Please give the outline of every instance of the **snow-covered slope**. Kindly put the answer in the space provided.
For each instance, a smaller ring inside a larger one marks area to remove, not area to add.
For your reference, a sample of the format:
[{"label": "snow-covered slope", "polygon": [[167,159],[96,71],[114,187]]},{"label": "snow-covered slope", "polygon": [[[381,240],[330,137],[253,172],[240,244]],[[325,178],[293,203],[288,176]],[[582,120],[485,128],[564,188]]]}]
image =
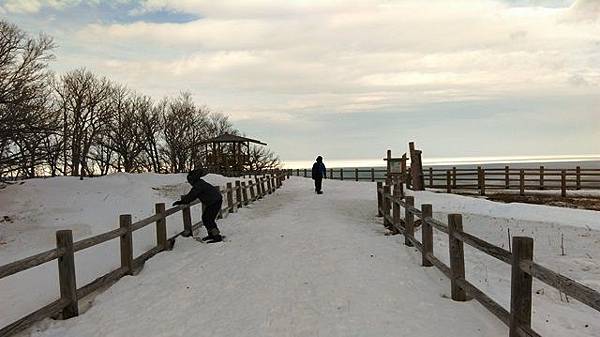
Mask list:
[{"label": "snow-covered slope", "polygon": [[[117,228],[119,214],[132,214],[134,221],[154,214],[154,203],[165,202],[168,208],[181,194],[187,193],[190,187],[184,174],[159,175],[150,174],[118,174],[81,180],[76,177],[63,177],[27,180],[21,185],[11,185],[0,191],[0,219],[7,219],[0,223],[0,266],[8,263],[56,247],[55,231],[61,229],[73,229],[74,241]],[[0,327],[5,325],[25,315],[58,298],[57,269],[55,263],[48,263],[28,271],[0,280]],[[118,240],[111,241],[76,254],[78,284],[83,285],[119,266]],[[134,252],[136,256],[152,248],[156,241],[153,225],[134,233]],[[181,216],[176,215],[167,219],[169,234],[174,234],[182,230]],[[231,179],[211,174],[204,178],[211,183],[223,186]],[[193,219],[200,220],[200,207],[193,207],[192,212]]]},{"label": "snow-covered slope", "polygon": [[[401,236],[385,236],[380,218],[375,218],[376,203],[375,184],[325,180],[325,195],[314,195],[310,179],[293,178],[275,193],[218,223],[230,241],[222,244],[208,245],[189,239],[178,240],[174,251],[160,254],[149,261],[140,275],[125,278],[93,300],[87,311],[80,317],[65,321],[44,321],[28,331],[34,336],[427,336],[507,336],[507,328],[476,302],[458,303],[449,299],[449,280],[434,268],[422,268],[417,250],[404,246]],[[447,213],[463,213],[465,230],[500,246],[507,246],[509,228],[512,235],[529,235],[535,238],[535,260],[540,263],[600,290],[600,238],[598,212],[519,204],[505,205],[474,198],[418,191],[415,195],[418,203],[433,203],[435,217],[445,220]],[[555,290],[535,281],[533,327],[544,336],[600,336],[598,313],[572,300],[568,301]],[[34,283],[0,280],[0,320],[18,310],[29,312],[45,302],[39,296],[46,296],[47,302],[57,296],[55,265],[38,272],[45,276]],[[467,278],[507,308],[510,290],[510,267],[483,254],[465,247]],[[107,253],[117,251],[116,244],[100,256],[92,251],[76,255],[77,269],[108,269],[107,259],[118,263],[118,256]],[[123,193],[119,212],[141,208],[147,215],[155,201],[175,198],[181,190],[170,196],[137,202]],[[177,190],[177,187],[164,188],[183,181],[183,177],[142,177],[151,181],[145,186],[163,186],[162,190]],[[443,233],[435,232],[435,254],[447,262],[447,238]],[[31,290],[45,283],[54,283],[41,290],[55,289],[55,295]],[[105,230],[114,227],[115,212],[107,220]],[[88,202],[102,208],[104,195]],[[112,184],[114,189],[127,189],[123,182]],[[561,254],[561,234],[564,238],[565,256]],[[169,222],[169,226],[182,226],[178,220]],[[24,185],[11,187],[13,192],[23,189]],[[70,223],[90,223],[81,218]],[[3,212],[11,211],[2,204]],[[107,183],[105,193],[111,192]]]}]

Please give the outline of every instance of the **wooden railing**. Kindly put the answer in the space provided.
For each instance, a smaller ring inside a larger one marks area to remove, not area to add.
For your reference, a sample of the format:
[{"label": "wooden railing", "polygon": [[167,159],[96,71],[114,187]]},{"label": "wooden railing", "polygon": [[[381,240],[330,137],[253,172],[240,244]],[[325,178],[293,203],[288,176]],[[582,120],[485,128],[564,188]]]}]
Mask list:
[{"label": "wooden railing", "polygon": [[[202,226],[201,222],[193,224],[191,214],[191,207],[201,202],[196,201],[188,205],[183,205],[166,209],[164,203],[155,204],[156,214],[133,223],[131,214],[124,214],[119,216],[119,228],[88,238],[73,242],[72,230],[60,230],[56,232],[56,248],[4,265],[0,267],[0,280],[18,273],[52,261],[57,260],[58,264],[60,291],[60,298],[45,306],[0,329],[0,337],[9,336],[21,331],[38,321],[50,317],[67,319],[78,315],[78,301],[100,288],[108,286],[114,283],[124,276],[137,274],[147,260],[159,252],[171,250],[178,236],[191,236],[194,230]],[[78,288],[75,275],[75,260],[74,253],[118,238],[120,242],[120,256],[121,264],[120,268],[110,272],[83,286]],[[248,181],[235,181],[235,184],[229,183],[221,191],[224,196],[224,206],[220,212],[219,218],[225,217],[230,213],[273,192],[280,187],[287,176],[281,171],[276,174],[258,177]],[[152,223],[156,223],[156,246],[138,257],[133,258],[133,233]],[[166,218],[181,211],[182,212],[184,230],[172,237],[167,238]]]},{"label": "wooden railing", "polygon": [[[327,179],[361,181],[369,181],[373,182],[378,181],[383,181],[387,175],[387,170],[384,168],[361,168],[363,169],[355,168],[347,169],[341,168],[332,168],[327,170]],[[311,177],[311,169],[288,169],[287,172],[288,176]]]},{"label": "wooden railing", "polygon": [[[578,167],[567,169],[545,168],[541,166],[537,168],[512,168],[507,166],[503,168],[484,168],[480,167],[471,169],[459,168],[444,169],[429,167],[425,168],[423,173],[426,187],[434,189],[442,189],[450,193],[458,191],[475,191],[484,196],[487,190],[518,190],[522,196],[528,191],[538,190],[560,190],[563,197],[569,190],[600,189],[600,169],[589,169]],[[385,181],[387,176],[387,170],[383,168],[339,168],[328,170],[326,178],[340,180],[365,181]],[[311,169],[287,169],[288,175],[311,178]]]},{"label": "wooden railing", "polygon": [[[435,266],[450,279],[452,300],[466,301],[468,297],[474,298],[509,327],[509,337],[524,336],[541,336],[531,328],[532,286],[533,277],[576,299],[582,303],[600,312],[600,293],[588,287],[538,264],[533,259],[533,239],[528,237],[512,237],[512,252],[506,250],[463,231],[461,214],[448,214],[448,225],[432,217],[433,211],[432,205],[423,204],[420,210],[414,207],[415,201],[413,196],[402,197],[402,185],[390,186],[377,182],[378,215],[384,219],[384,225],[394,231],[404,235],[406,246],[415,246],[421,253],[422,265],[426,267]],[[504,308],[466,279],[463,244],[468,245],[511,266],[511,288],[510,311]],[[448,235],[450,266],[446,265],[433,254],[433,228]],[[421,243],[415,237],[415,218],[421,220]],[[405,218],[401,220],[401,208],[404,209]]]},{"label": "wooden railing", "polygon": [[507,166],[503,168],[484,168],[466,169],[454,167],[450,169],[437,169],[430,167],[424,170],[425,183],[428,188],[444,189],[449,193],[456,190],[466,191],[470,190],[477,191],[482,195],[486,195],[486,190],[493,189],[500,189],[504,190],[513,189],[518,190],[522,196],[528,191],[535,190],[560,190],[562,196],[566,196],[568,190],[594,189],[600,189],[600,169],[584,169],[578,166],[570,169],[545,168],[543,165],[538,168],[512,168]]}]

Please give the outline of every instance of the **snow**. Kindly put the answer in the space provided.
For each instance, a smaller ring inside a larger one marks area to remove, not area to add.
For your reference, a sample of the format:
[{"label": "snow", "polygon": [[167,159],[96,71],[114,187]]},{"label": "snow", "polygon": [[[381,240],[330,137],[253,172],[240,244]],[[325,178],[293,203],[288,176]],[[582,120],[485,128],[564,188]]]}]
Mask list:
[{"label": "snow", "polygon": [[[77,177],[63,177],[27,180],[21,185],[11,185],[0,191],[0,217],[7,216],[12,220],[0,222],[0,266],[56,247],[55,231],[61,229],[72,229],[75,241],[118,228],[118,214],[132,214],[133,222],[154,214],[154,203],[165,202],[167,206],[191,189],[184,174],[159,175],[150,173],[134,175],[121,173],[97,178],[87,178],[82,181]],[[47,263],[32,269],[0,280],[0,326],[4,326],[58,298],[58,279],[56,263]],[[83,285],[117,268],[120,264],[118,240],[112,240],[104,244],[76,253],[77,284]],[[134,254],[137,256],[153,247],[156,239],[153,225],[134,233]],[[181,214],[167,218],[169,236],[183,230]],[[211,174],[204,178],[211,183],[223,186],[231,179]],[[200,219],[200,207],[196,207],[191,210],[193,219]]]},{"label": "snow", "polygon": [[[461,303],[450,300],[449,280],[434,268],[420,267],[420,254],[414,248],[406,247],[402,236],[385,236],[380,217],[376,218],[375,184],[325,180],[324,195],[314,195],[311,179],[291,177],[280,190],[218,223],[229,242],[209,245],[190,239],[178,239],[173,251],[159,254],[150,260],[139,275],[126,277],[82,306],[86,309],[79,317],[64,321],[45,320],[23,334],[34,336],[413,336],[508,336],[507,327],[475,301]],[[78,183],[53,179],[9,187],[0,192],[0,214],[22,214],[10,227],[4,240],[13,240],[0,247],[3,263],[54,246],[54,231],[61,222],[80,229],[78,236],[82,237],[114,228],[114,221],[120,212],[131,212],[139,217],[148,215],[154,202],[172,200],[185,189],[182,176],[121,175]],[[508,243],[508,227],[512,235],[529,235],[535,238],[534,260],[600,291],[600,230],[598,212],[521,204],[500,204],[477,198],[415,191],[416,203],[432,203],[435,217],[444,220],[448,213],[463,213],[466,231],[501,246]],[[600,336],[598,313],[573,300],[565,301],[555,289],[535,281],[533,327],[544,336]],[[13,312],[21,310],[26,313],[57,297],[55,264],[48,264],[47,268],[31,273],[40,276],[34,284],[19,274],[0,281],[0,326],[14,319]],[[510,294],[510,267],[467,247],[465,251],[467,279],[507,308]],[[78,270],[110,269],[109,258],[117,265],[116,247],[109,247],[100,255],[92,250],[76,256]],[[447,262],[447,236],[435,232],[435,255]],[[7,204],[8,194],[30,201]],[[66,195],[72,196],[67,203],[69,211],[52,209],[59,208]],[[167,223],[171,231],[182,226],[178,218]],[[562,234],[567,255],[561,256],[560,239]],[[41,238],[48,229],[47,247]],[[19,226],[34,224],[17,234]],[[29,244],[20,239],[23,235],[34,241]],[[48,296],[43,291],[54,288],[55,293]],[[29,252],[21,254],[19,243]],[[80,207],[89,215],[79,215]],[[93,212],[85,205],[95,205]]]}]

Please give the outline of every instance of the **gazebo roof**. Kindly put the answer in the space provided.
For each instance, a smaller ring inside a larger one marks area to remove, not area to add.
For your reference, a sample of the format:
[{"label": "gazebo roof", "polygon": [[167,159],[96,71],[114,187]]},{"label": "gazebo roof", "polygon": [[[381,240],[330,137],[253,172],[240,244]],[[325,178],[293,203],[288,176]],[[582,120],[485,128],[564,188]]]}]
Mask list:
[{"label": "gazebo roof", "polygon": [[260,141],[248,138],[230,134],[226,133],[217,137],[203,141],[202,143],[204,144],[211,143],[243,143],[248,142],[263,145],[267,145],[266,143],[260,142]]}]

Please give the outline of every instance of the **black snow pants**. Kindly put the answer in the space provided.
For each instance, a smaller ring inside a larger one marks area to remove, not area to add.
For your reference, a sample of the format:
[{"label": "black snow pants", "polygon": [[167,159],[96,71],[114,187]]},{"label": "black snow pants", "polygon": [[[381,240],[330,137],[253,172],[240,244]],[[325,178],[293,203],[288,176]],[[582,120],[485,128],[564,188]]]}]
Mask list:
[{"label": "black snow pants", "polygon": [[316,178],[314,179],[315,185],[315,191],[317,192],[321,192],[322,188],[322,179],[324,178]]},{"label": "black snow pants", "polygon": [[222,205],[222,199],[210,204],[205,206],[202,213],[202,221],[209,235],[213,236],[221,234],[218,228],[215,220],[221,209]]}]

